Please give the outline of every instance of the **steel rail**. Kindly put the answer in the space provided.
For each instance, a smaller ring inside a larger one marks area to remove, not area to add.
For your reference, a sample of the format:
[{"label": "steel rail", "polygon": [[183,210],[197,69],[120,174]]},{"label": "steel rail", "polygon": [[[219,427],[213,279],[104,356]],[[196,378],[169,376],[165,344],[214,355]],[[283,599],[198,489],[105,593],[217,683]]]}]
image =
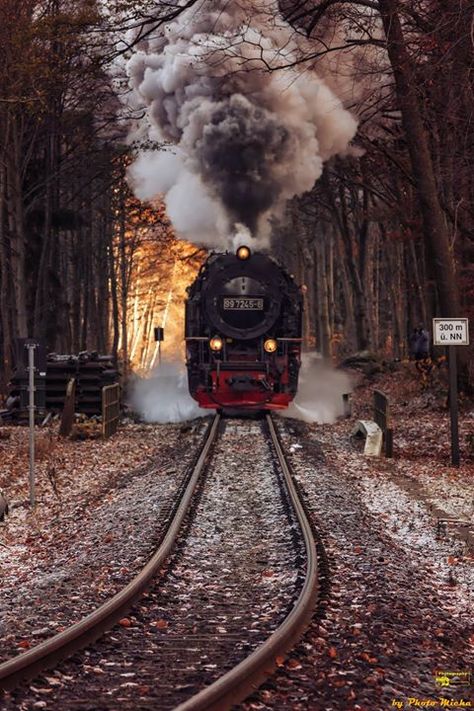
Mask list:
[{"label": "steel rail", "polygon": [[252,653],[235,667],[200,692],[176,707],[174,711],[226,711],[254,692],[271,674],[277,665],[277,657],[286,655],[291,648],[301,637],[312,615],[316,602],[318,591],[317,562],[317,550],[311,527],[299,497],[277,433],[271,415],[267,414],[266,418],[271,438],[284,478],[289,495],[302,531],[306,550],[307,562],[305,580],[300,594],[291,611],[280,626]]},{"label": "steel rail", "polygon": [[38,673],[54,665],[94,641],[115,624],[132,605],[135,600],[144,592],[161,567],[171,551],[181,526],[187,513],[196,487],[218,430],[221,415],[217,414],[211,424],[188,482],[164,537],[158,548],[149,561],[136,577],[114,596],[81,620],[60,633],[0,665],[0,690],[12,690],[23,680],[32,678]]}]

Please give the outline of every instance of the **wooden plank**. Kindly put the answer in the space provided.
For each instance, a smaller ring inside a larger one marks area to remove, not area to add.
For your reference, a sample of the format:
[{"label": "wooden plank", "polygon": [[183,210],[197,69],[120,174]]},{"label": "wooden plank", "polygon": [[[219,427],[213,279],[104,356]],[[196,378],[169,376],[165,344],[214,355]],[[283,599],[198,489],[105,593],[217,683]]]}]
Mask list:
[{"label": "wooden plank", "polygon": [[68,382],[66,392],[59,431],[59,435],[66,438],[71,432],[74,419],[75,407],[76,382],[75,378],[71,378]]},{"label": "wooden plank", "polygon": [[376,422],[383,432],[384,438],[384,453],[387,458],[391,458],[393,455],[393,430],[391,427],[389,401],[386,395],[380,391],[374,390],[373,394],[374,416],[374,421]]},{"label": "wooden plank", "polygon": [[103,438],[107,438],[114,434],[118,428],[120,413],[120,387],[118,383],[102,388],[102,428]]}]

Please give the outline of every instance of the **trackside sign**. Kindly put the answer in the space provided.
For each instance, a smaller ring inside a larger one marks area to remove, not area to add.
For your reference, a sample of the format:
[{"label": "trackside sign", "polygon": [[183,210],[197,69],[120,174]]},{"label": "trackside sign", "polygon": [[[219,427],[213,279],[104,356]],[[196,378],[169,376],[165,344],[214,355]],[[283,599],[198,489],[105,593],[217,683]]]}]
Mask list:
[{"label": "trackside sign", "polygon": [[433,318],[433,345],[442,346],[469,345],[469,324],[467,318]]}]

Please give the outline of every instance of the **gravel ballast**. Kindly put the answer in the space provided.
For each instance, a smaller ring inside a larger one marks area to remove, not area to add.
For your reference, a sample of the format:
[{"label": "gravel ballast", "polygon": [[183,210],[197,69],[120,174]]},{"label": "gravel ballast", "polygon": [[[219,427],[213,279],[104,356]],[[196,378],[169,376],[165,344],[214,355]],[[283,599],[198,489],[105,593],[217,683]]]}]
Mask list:
[{"label": "gravel ballast", "polygon": [[[38,507],[32,514],[27,506],[16,505],[28,493],[20,488],[8,487],[15,495],[10,504],[11,513],[0,529],[0,566],[1,576],[0,621],[0,660],[4,660],[36,644],[81,618],[126,584],[150,557],[160,537],[166,514],[182,481],[193,452],[205,429],[204,421],[183,430],[178,426],[129,426],[108,442],[59,442],[50,458],[41,460],[38,467]],[[57,472],[59,497],[48,486],[45,469],[54,466]],[[26,432],[13,431],[15,438]]]},{"label": "gravel ballast", "polygon": [[394,707],[394,701],[409,704],[409,699],[458,701],[463,699],[472,704],[472,687],[440,688],[435,681],[436,671],[472,671],[474,664],[474,628],[473,624],[474,572],[471,557],[457,538],[448,537],[438,541],[436,523],[425,505],[385,476],[373,474],[375,468],[361,453],[348,454],[347,437],[333,427],[315,427],[283,420],[280,427],[284,444],[313,520],[321,533],[329,558],[331,584],[327,601],[320,609],[308,632],[289,660],[254,698],[240,706],[245,711],[253,709],[348,711],[382,711]]},{"label": "gravel ballast", "polygon": [[[308,632],[287,661],[278,660],[278,672],[240,709],[298,711],[383,711],[395,708],[414,708],[423,701],[440,708],[474,708],[473,687],[442,688],[436,680],[436,672],[474,671],[474,601],[473,550],[465,530],[454,525],[438,526],[439,516],[474,522],[474,465],[469,443],[474,435],[474,411],[464,402],[460,402],[461,468],[451,468],[449,456],[449,420],[444,395],[420,386],[413,364],[399,364],[398,371],[363,380],[353,395],[354,417],[328,425],[308,425],[289,419],[278,424],[311,518],[320,533],[329,558],[329,586],[324,582],[320,604]],[[197,434],[174,426],[150,427],[132,426],[121,434],[114,447],[109,443],[68,443],[62,456],[74,466],[64,468],[61,503],[53,492],[54,472],[48,472],[47,459],[40,462],[40,507],[33,518],[24,506],[15,506],[6,526],[0,526],[0,566],[6,571],[5,586],[20,596],[26,587],[35,605],[53,589],[52,608],[69,584],[68,579],[49,583],[48,575],[55,574],[54,558],[68,564],[66,551],[75,556],[74,546],[65,545],[70,527],[75,541],[86,535],[96,508],[100,508],[105,527],[111,523],[107,506],[117,507],[122,490],[114,482],[124,475],[117,462],[130,452],[132,480],[158,446],[164,468],[157,475],[172,480],[183,471],[183,454],[190,450]],[[130,615],[126,627],[114,628],[103,654],[87,653],[66,672],[50,674],[17,697],[23,708],[53,708],[57,688],[69,694],[70,708],[92,709],[131,708],[161,708],[152,685],[136,675],[136,657],[118,659],[124,637],[134,637],[150,657],[156,656],[156,644],[166,636],[174,649],[179,646],[162,597],[154,599],[151,614],[147,602]],[[371,418],[371,399],[374,386],[389,394],[395,435],[394,460],[366,458],[350,437],[356,418]],[[245,428],[237,424],[228,454],[242,473],[249,459],[254,466],[256,457]],[[205,583],[186,567],[181,570],[188,594],[209,597]],[[212,634],[226,636],[238,646],[245,637],[216,616]],[[208,567],[217,593],[227,574],[214,556]],[[7,453],[6,466],[12,480],[18,480],[19,463],[8,458],[11,445],[0,437],[0,450]],[[263,564],[272,574],[264,582],[278,599],[280,576],[268,561]],[[86,556],[95,557],[97,537],[89,548],[78,545],[78,571],[83,570]],[[257,497],[250,486],[244,497],[238,493],[242,513]],[[216,544],[222,536],[219,523],[203,528]],[[33,617],[27,630],[45,634],[40,616]],[[37,567],[45,586],[33,597]],[[181,582],[169,575],[174,595],[180,595]],[[12,649],[20,641],[35,642],[35,638],[14,636]],[[126,567],[118,556],[117,583],[124,578],[119,568]],[[234,494],[226,484],[217,497]],[[25,489],[13,498],[16,503],[27,497]],[[3,465],[0,487],[9,482]],[[190,611],[189,600],[180,598],[183,610]],[[138,502],[143,495],[138,485],[133,495]],[[199,528],[195,543],[198,551],[202,532]],[[127,539],[126,515],[120,519]],[[106,593],[114,581],[105,576]],[[18,625],[15,612],[8,625]],[[74,604],[80,610],[83,594]],[[200,622],[193,633],[199,638]],[[195,679],[186,693],[193,693]],[[23,459],[22,477],[28,463]]]},{"label": "gravel ballast", "polygon": [[171,709],[212,681],[255,649],[283,620],[293,605],[305,577],[300,565],[304,558],[304,545],[295,532],[295,522],[281,493],[273,456],[260,422],[237,421],[223,422],[223,433],[216,445],[195,510],[172,558],[165,576],[121,623],[92,647],[31,684],[9,694],[5,700],[5,709],[57,708],[101,710],[146,708]]}]

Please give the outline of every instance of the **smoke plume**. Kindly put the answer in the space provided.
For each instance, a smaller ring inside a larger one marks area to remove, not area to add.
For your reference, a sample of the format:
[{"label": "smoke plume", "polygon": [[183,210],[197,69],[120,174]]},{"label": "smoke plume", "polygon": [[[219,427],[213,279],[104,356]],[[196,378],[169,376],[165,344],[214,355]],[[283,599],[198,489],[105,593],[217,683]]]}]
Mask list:
[{"label": "smoke plume", "polygon": [[270,228],[269,219],[279,214],[288,199],[311,189],[322,171],[323,162],[335,154],[345,152],[356,131],[357,122],[329,87],[314,71],[288,67],[301,55],[298,36],[280,17],[275,0],[202,0],[186,10],[158,36],[146,41],[128,62],[127,70],[133,93],[133,105],[146,107],[146,116],[136,128],[135,138],[167,144],[160,152],[142,150],[130,172],[136,195],[143,199],[151,199],[159,193],[165,193],[168,213],[178,231],[194,241],[216,245],[220,236],[231,237],[244,228],[255,237],[265,238]]}]

